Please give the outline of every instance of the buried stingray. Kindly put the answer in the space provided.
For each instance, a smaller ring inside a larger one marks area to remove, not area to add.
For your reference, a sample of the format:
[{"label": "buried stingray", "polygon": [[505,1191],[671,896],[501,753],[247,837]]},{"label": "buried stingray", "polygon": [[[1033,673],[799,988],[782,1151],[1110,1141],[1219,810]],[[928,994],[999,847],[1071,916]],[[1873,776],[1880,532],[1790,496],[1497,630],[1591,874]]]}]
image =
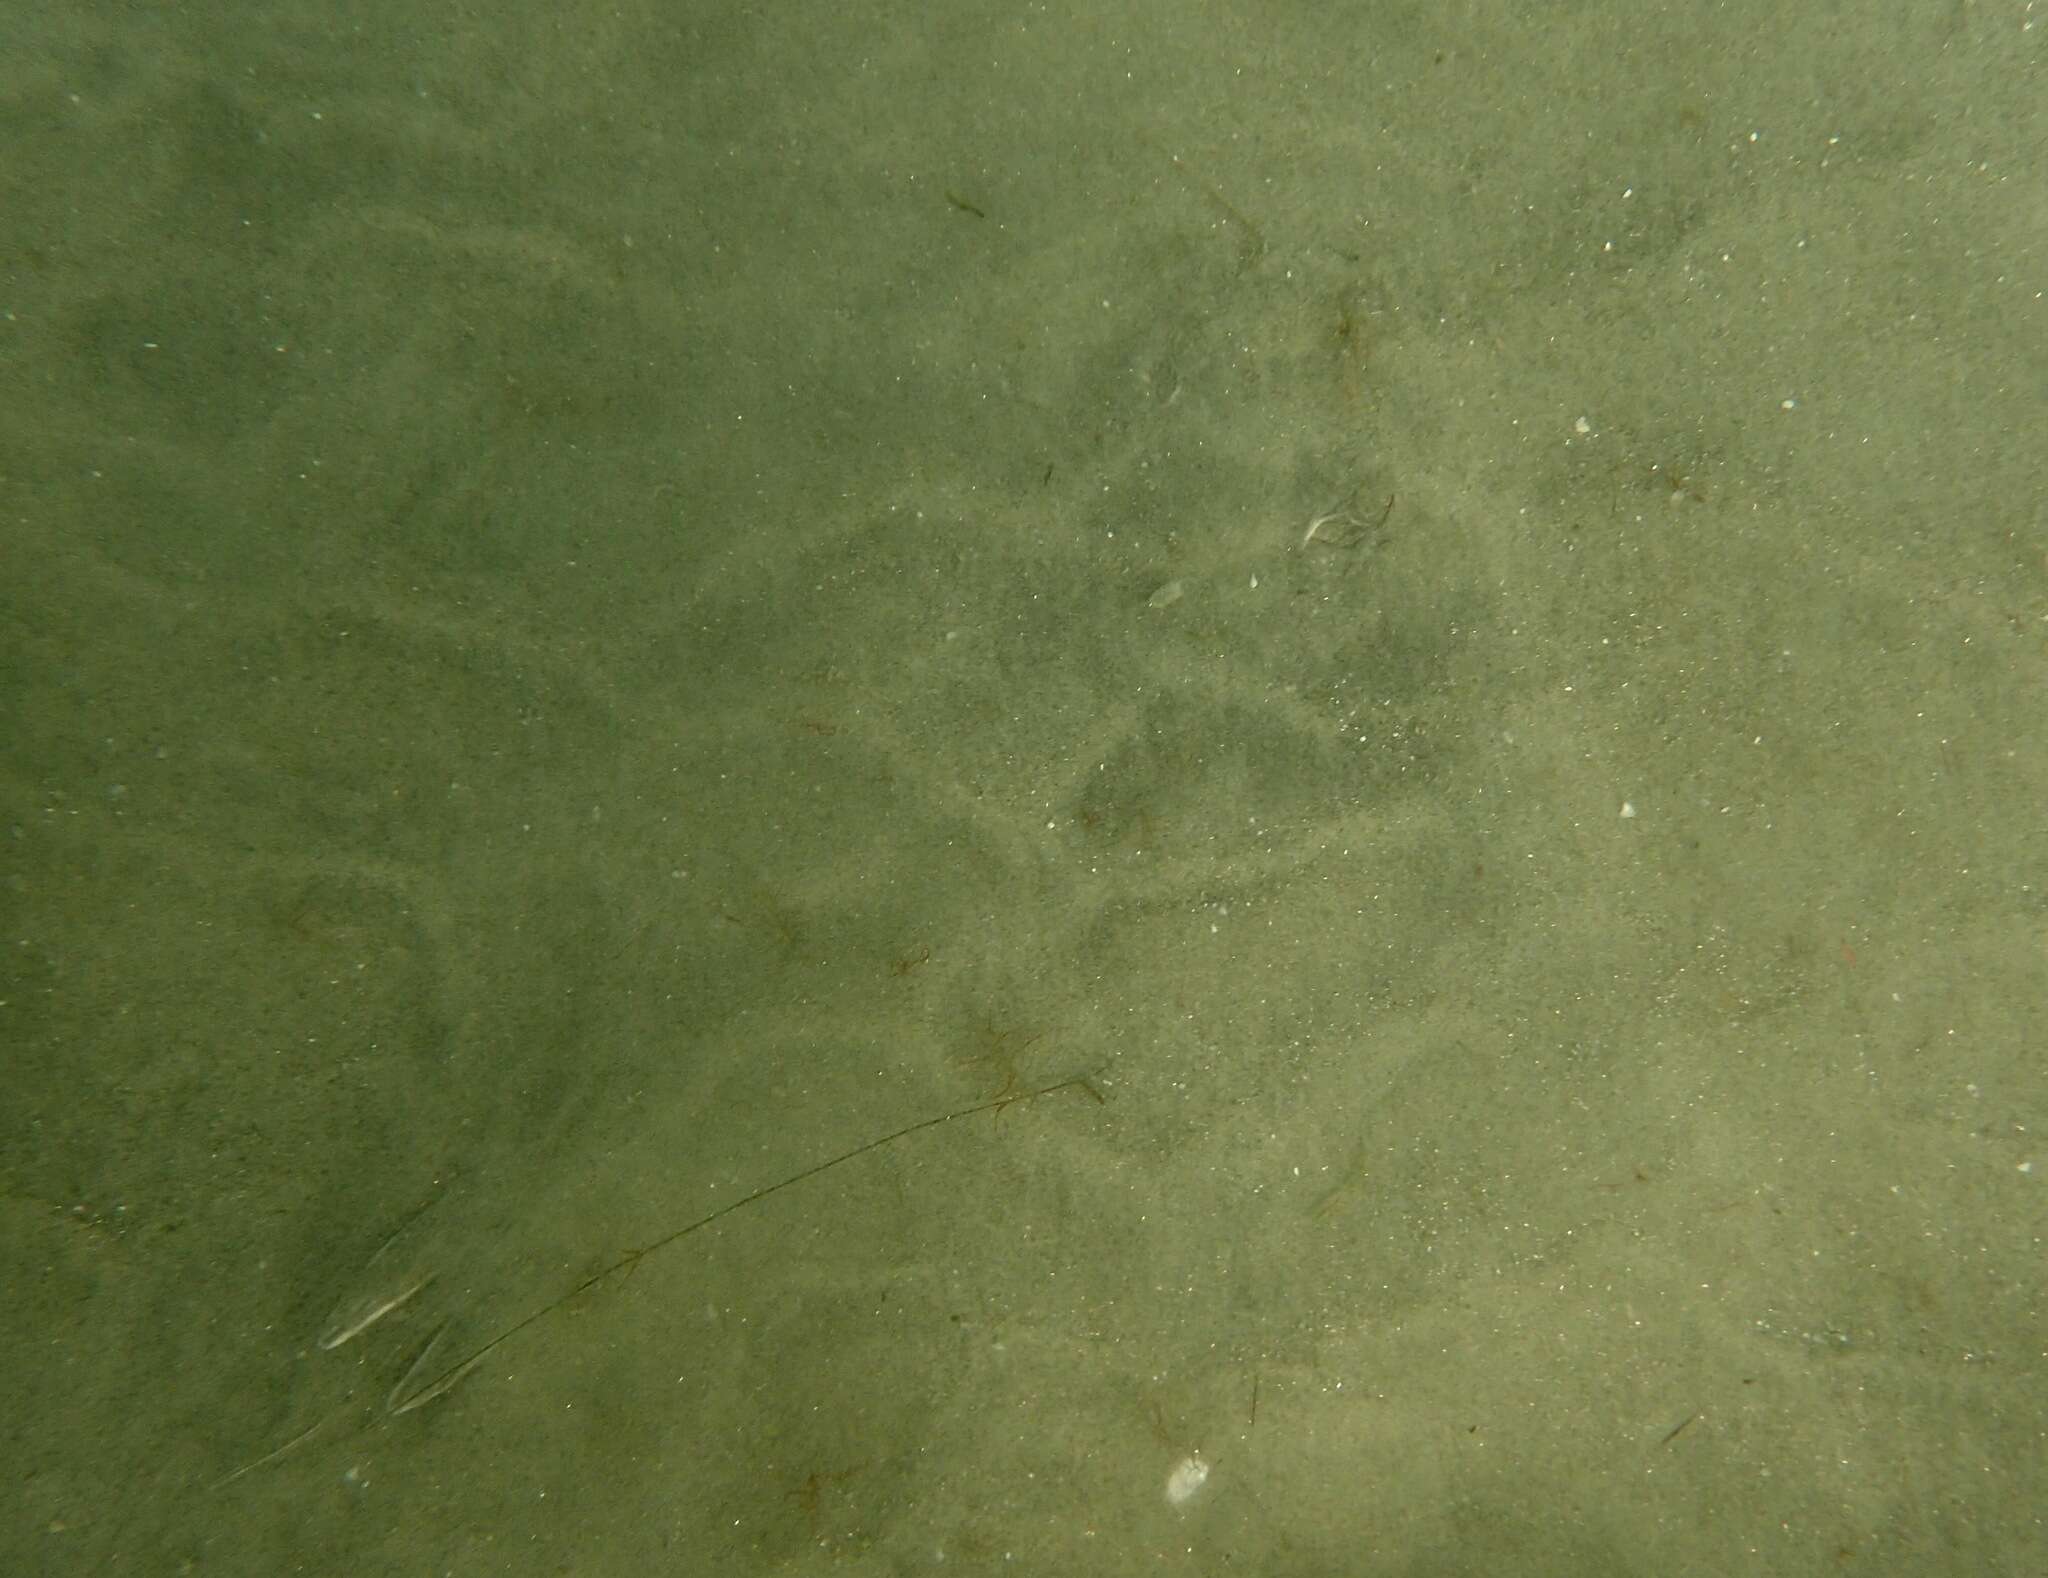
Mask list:
[{"label": "buried stingray", "polygon": [[[818,1162],[732,1201],[624,1253],[467,1351],[442,1352],[451,1323],[445,1319],[432,1332],[385,1398],[383,1411],[388,1417],[408,1413],[446,1395],[494,1350],[621,1273],[629,1274],[643,1261],[732,1214],[841,1165],[931,1129],[1071,1089],[1103,1104],[1105,1099],[1089,1077],[1076,1075],[1038,1088],[1001,1095],[981,1103],[921,1119]],[[417,1215],[398,1230],[371,1261],[372,1267],[388,1264],[396,1270],[376,1294],[342,1305],[316,1340],[322,1351],[340,1348],[388,1317],[407,1309],[433,1280],[433,1273],[409,1260]],[[337,1415],[330,1414],[270,1452],[239,1467],[214,1483],[217,1489],[278,1460],[313,1438]]]}]

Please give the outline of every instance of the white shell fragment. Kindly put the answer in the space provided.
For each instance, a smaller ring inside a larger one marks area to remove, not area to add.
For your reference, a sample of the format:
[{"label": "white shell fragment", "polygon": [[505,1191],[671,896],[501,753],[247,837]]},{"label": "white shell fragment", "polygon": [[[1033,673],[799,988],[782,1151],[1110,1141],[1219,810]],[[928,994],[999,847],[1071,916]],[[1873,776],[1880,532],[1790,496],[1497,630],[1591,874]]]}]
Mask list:
[{"label": "white shell fragment", "polygon": [[1183,1507],[1203,1488],[1210,1471],[1209,1464],[1197,1453],[1181,1460],[1170,1471],[1165,1488],[1165,1497],[1170,1506]]}]

